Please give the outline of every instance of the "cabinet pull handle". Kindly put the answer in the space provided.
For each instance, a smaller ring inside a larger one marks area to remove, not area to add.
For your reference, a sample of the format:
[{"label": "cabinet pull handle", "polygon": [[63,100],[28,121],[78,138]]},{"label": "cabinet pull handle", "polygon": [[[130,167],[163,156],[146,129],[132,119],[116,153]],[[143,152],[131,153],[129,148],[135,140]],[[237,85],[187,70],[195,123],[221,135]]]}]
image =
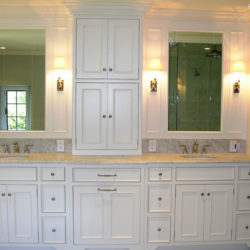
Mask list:
[{"label": "cabinet pull handle", "polygon": [[207,196],[210,196],[212,194],[208,193],[207,192]]},{"label": "cabinet pull handle", "polygon": [[52,196],[51,201],[55,201],[56,199],[57,198],[53,197]]},{"label": "cabinet pull handle", "polygon": [[159,228],[157,230],[158,232],[162,232],[160,231],[163,229]]},{"label": "cabinet pull handle", "polygon": [[107,69],[105,68],[103,68],[103,70],[105,73]]},{"label": "cabinet pull handle", "polygon": [[52,232],[56,232],[56,229],[52,229]]},{"label": "cabinet pull handle", "polygon": [[117,191],[117,188],[111,189],[103,189],[99,188],[96,190],[101,191],[108,192],[112,192]]},{"label": "cabinet pull handle", "polygon": [[8,196],[11,197],[11,193],[8,193]]},{"label": "cabinet pull handle", "polygon": [[201,193],[201,196],[204,196],[204,193]]},{"label": "cabinet pull handle", "polygon": [[4,197],[5,195],[5,193],[0,194]]},{"label": "cabinet pull handle", "polygon": [[164,174],[160,173],[157,175],[161,177],[161,176]]},{"label": "cabinet pull handle", "polygon": [[245,226],[245,229],[248,230],[249,228],[249,226]]},{"label": "cabinet pull handle", "polygon": [[162,197],[158,197],[158,200],[161,201],[162,199]]},{"label": "cabinet pull handle", "polygon": [[115,177],[118,175],[116,174],[97,174],[98,177]]},{"label": "cabinet pull handle", "polygon": [[101,116],[104,118],[106,118],[106,115]]},{"label": "cabinet pull handle", "polygon": [[112,72],[112,68],[109,68],[109,71]]},{"label": "cabinet pull handle", "polygon": [[250,196],[247,196],[247,199],[250,199]]},{"label": "cabinet pull handle", "polygon": [[51,176],[55,176],[55,172],[54,174],[52,171]]},{"label": "cabinet pull handle", "polygon": [[112,115],[109,115],[109,118],[112,118]]}]

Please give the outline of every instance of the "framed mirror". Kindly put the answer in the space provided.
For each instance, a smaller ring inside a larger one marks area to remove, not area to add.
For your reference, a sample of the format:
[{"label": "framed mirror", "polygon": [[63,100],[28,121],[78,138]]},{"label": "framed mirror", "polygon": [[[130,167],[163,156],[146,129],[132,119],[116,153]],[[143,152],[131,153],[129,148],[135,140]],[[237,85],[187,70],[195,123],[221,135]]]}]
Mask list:
[{"label": "framed mirror", "polygon": [[39,29],[1,29],[0,32],[0,130],[16,131],[37,130],[45,130],[45,30]]},{"label": "framed mirror", "polygon": [[216,33],[182,32],[169,32],[169,90],[168,113],[168,131],[221,131],[221,104],[222,82],[222,34]]}]

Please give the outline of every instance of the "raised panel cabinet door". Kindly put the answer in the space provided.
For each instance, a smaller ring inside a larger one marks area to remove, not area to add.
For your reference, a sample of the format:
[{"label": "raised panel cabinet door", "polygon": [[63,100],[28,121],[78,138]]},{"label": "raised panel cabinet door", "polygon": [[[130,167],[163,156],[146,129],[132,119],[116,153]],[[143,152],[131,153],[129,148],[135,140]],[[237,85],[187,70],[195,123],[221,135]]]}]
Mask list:
[{"label": "raised panel cabinet door", "polygon": [[176,202],[175,225],[175,241],[199,241],[203,240],[204,211],[205,201],[205,185],[176,185]]},{"label": "raised panel cabinet door", "polygon": [[74,189],[74,244],[89,244],[104,243],[107,238],[107,230],[106,226],[107,214],[107,208],[108,198],[106,192],[99,191],[97,187],[93,186],[75,186]]},{"label": "raised panel cabinet door", "polygon": [[107,78],[107,20],[103,20],[101,19],[97,20],[93,19],[77,19],[76,36],[76,78],[88,78],[103,79]]},{"label": "raised panel cabinet door", "polygon": [[140,223],[140,187],[131,186],[122,187],[117,185],[114,192],[110,192],[110,213],[111,217],[110,222],[110,242],[119,244],[120,243],[127,243],[125,244],[134,243],[139,243]]},{"label": "raised panel cabinet door", "polygon": [[108,93],[108,149],[137,149],[138,145],[138,97],[138,84],[109,84]]},{"label": "raised panel cabinet door", "polygon": [[37,205],[37,187],[34,185],[7,185],[8,206],[8,210],[9,232],[9,242],[14,243],[38,243],[38,231],[37,212],[38,214]]},{"label": "raised panel cabinet door", "polygon": [[76,114],[75,112],[76,120],[76,145],[77,149],[106,149],[107,145],[106,139],[107,130],[106,132],[107,124],[107,88],[106,84],[101,84],[81,83],[77,84],[76,91]]},{"label": "raised panel cabinet door", "polygon": [[233,207],[233,185],[206,185],[206,191],[205,195],[206,197],[205,214],[204,237],[205,240],[231,240],[232,235],[231,234],[232,227]]},{"label": "raised panel cabinet door", "polygon": [[4,185],[0,185],[0,242],[3,243],[8,242],[8,223],[7,210],[8,212],[7,203],[7,199],[6,186]]},{"label": "raised panel cabinet door", "polygon": [[108,20],[108,27],[108,79],[138,79],[139,77],[139,44],[139,20]]}]

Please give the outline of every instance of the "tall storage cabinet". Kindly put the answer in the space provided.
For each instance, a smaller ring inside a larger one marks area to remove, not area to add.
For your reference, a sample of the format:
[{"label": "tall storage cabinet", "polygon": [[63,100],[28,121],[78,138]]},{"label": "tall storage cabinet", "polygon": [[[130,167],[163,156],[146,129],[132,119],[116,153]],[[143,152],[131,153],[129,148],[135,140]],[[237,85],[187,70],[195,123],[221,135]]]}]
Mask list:
[{"label": "tall storage cabinet", "polygon": [[140,85],[141,80],[140,71],[140,19],[115,19],[75,18],[75,39],[76,43],[75,50],[75,77],[74,110],[75,122],[74,131],[73,154],[93,155],[140,154],[140,92],[141,94]]}]

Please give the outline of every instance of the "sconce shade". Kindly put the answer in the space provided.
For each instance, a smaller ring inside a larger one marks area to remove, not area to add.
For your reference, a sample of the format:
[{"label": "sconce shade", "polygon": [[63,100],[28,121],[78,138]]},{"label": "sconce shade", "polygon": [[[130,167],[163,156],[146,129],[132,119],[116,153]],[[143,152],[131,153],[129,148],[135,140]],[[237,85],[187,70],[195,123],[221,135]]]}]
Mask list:
[{"label": "sconce shade", "polygon": [[160,60],[161,59],[152,59],[149,65],[149,69],[147,70],[154,71],[162,71],[162,66]]},{"label": "sconce shade", "polygon": [[233,63],[232,67],[232,71],[235,72],[244,72],[245,70],[245,66],[243,62],[241,61],[237,61]]},{"label": "sconce shade", "polygon": [[66,62],[64,58],[65,57],[56,57],[54,61],[54,65],[53,68],[56,69],[66,69],[67,67]]}]

